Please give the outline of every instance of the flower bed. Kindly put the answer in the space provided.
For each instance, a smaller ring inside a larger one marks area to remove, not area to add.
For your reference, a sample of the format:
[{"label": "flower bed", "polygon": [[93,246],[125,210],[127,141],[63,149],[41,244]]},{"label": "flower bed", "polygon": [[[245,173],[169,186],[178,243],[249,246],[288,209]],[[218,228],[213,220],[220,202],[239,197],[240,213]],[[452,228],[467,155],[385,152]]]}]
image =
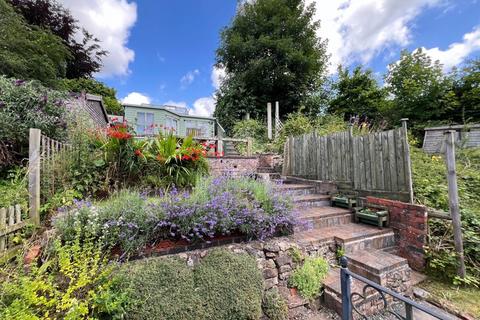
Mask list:
[{"label": "flower bed", "polygon": [[105,247],[111,248],[125,256],[143,254],[146,250],[155,252],[155,246],[164,244],[164,240],[183,241],[184,245],[201,242],[208,243],[221,237],[230,236],[244,236],[251,238],[263,239],[278,234],[284,234],[292,232],[297,220],[292,208],[291,200],[283,195],[277,195],[271,186],[249,178],[218,177],[201,179],[191,192],[181,192],[174,188],[152,197],[134,191],[123,191],[115,195],[110,199],[93,205],[87,202],[77,202],[75,206],[66,210],[53,221],[63,240],[67,241],[77,238],[95,238],[102,242]]}]

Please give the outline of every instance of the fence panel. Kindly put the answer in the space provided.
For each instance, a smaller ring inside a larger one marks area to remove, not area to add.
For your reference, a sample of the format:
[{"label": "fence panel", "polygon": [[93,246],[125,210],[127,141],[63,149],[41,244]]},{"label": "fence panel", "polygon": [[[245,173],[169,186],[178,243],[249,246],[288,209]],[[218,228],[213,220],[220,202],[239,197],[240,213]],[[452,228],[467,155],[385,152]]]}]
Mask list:
[{"label": "fence panel", "polygon": [[410,185],[411,177],[408,169],[410,160],[406,135],[406,127],[360,136],[354,136],[349,132],[343,132],[325,136],[319,136],[315,133],[294,137],[289,137],[285,145],[285,166],[282,174],[324,181],[344,182],[356,191],[365,194],[373,194],[406,201],[410,200]]},{"label": "fence panel", "polygon": [[22,220],[22,210],[20,205],[15,205],[5,208],[0,208],[0,256],[3,256],[10,252],[17,247],[17,243],[13,241],[15,234],[21,230],[25,226],[27,221]]}]

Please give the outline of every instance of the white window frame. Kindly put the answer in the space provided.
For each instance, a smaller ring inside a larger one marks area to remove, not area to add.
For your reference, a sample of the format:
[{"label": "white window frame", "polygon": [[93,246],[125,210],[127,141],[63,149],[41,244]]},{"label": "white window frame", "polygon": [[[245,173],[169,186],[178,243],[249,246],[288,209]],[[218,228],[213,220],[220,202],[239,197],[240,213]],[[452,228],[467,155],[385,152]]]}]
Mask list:
[{"label": "white window frame", "polygon": [[[138,112],[137,113],[137,118],[136,133],[140,135],[151,134],[155,133],[155,127],[154,129],[155,120],[155,116],[153,112],[146,112],[140,111]],[[151,119],[149,118],[151,115]]]}]

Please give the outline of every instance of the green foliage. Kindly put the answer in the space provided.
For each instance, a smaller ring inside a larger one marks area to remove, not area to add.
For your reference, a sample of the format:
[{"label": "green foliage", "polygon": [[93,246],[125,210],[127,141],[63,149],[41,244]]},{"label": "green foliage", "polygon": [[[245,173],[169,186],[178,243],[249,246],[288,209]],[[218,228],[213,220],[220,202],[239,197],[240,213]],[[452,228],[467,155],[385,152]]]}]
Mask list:
[{"label": "green foliage", "polygon": [[[233,137],[242,139],[251,138],[253,143],[252,150],[253,153],[261,153],[266,151],[267,137],[267,129],[266,125],[257,120],[251,119],[247,120],[243,120],[236,123],[233,128]],[[240,150],[242,154],[246,152],[246,147],[242,146],[242,150]]]},{"label": "green foliage", "polygon": [[202,303],[207,311],[204,319],[259,319],[261,315],[262,296],[263,286],[263,278],[258,268],[257,268],[255,259],[245,254],[235,254],[225,250],[218,249],[210,252],[202,261],[202,262],[194,271],[195,284],[202,296]]},{"label": "green foliage", "polygon": [[74,319],[101,318],[120,319],[124,314],[124,307],[129,299],[128,293],[118,289],[122,279],[114,275],[115,265],[107,262],[97,247],[91,242],[84,242],[81,246],[78,240],[62,245],[56,240],[49,255],[45,256],[41,266],[34,264],[29,265],[30,273],[23,272],[23,264],[16,269],[5,268],[1,271],[3,280],[0,289],[0,317],[4,319]]},{"label": "green foliage", "polygon": [[29,128],[37,128],[43,131],[42,133],[54,139],[63,140],[66,135],[66,117],[64,104],[65,94],[61,92],[51,90],[42,86],[38,82],[32,81],[25,82],[0,76],[0,170],[4,170],[5,168],[14,164],[19,164],[21,160],[28,156],[28,148]]},{"label": "green foliage", "polygon": [[5,0],[0,0],[0,44],[0,74],[19,79],[36,79],[47,85],[54,85],[58,79],[64,77],[66,73],[67,60],[70,56],[68,49],[62,41],[62,39],[45,30],[34,26],[29,26],[23,19]]},{"label": "green foliage", "polygon": [[[459,149],[457,155],[457,180],[459,192],[462,223],[462,229],[464,241],[464,252],[467,269],[469,276],[464,282],[473,285],[479,285],[478,280],[479,275],[480,247],[480,200],[478,196],[478,191],[480,187],[480,149]],[[429,156],[419,149],[412,148],[411,156],[412,160],[412,172],[416,201],[429,207],[448,212],[448,190],[446,166],[443,158],[439,156]],[[455,253],[453,238],[452,222],[435,219],[429,219],[429,237],[426,249],[430,273],[455,282],[461,281],[456,276],[457,260]]]},{"label": "green foliage", "polygon": [[308,299],[313,299],[317,297],[320,293],[322,283],[326,276],[328,272],[329,268],[328,262],[324,258],[320,257],[308,257],[302,266],[294,270],[292,274],[289,279],[289,284],[294,287],[298,289],[299,293],[304,297]]},{"label": "green foliage", "polygon": [[120,103],[116,97],[116,90],[107,86],[103,83],[92,78],[79,78],[75,79],[64,79],[60,82],[59,87],[66,91],[78,93],[84,91],[87,93],[102,96],[105,107],[108,114],[119,115],[123,115],[123,109]]},{"label": "green foliage", "polygon": [[291,257],[293,262],[298,264],[299,263],[303,262],[305,258],[304,255],[300,249],[293,247],[295,248],[290,248],[288,251],[289,256]]},{"label": "green foliage", "polygon": [[193,270],[180,260],[167,258],[165,259],[154,259],[147,259],[136,262],[128,263],[122,268],[122,273],[126,277],[123,286],[126,291],[134,292],[135,298],[129,306],[126,318],[131,319],[147,320],[154,319],[184,320],[191,319],[204,319],[204,308],[201,302],[201,296],[210,294],[210,292],[199,292],[196,288],[194,282]]},{"label": "green foliage", "polygon": [[260,0],[252,2],[243,2],[230,26],[222,31],[220,46],[217,51],[217,64],[226,68],[227,79],[222,85],[218,94],[215,115],[229,133],[235,122],[248,111],[255,118],[264,117],[265,103],[279,100],[283,115],[295,111],[308,94],[315,91],[322,82],[327,65],[326,42],[318,38],[316,32],[320,24],[313,19],[315,10],[313,6],[306,6],[303,0],[286,1],[282,0]]},{"label": "green foliage", "polygon": [[387,91],[379,86],[378,82],[375,79],[371,70],[364,71],[360,66],[355,68],[351,75],[348,69],[340,66],[338,70],[338,80],[333,86],[336,93],[335,97],[330,103],[329,112],[341,115],[345,115],[347,119],[352,116],[359,116],[379,120],[383,111],[387,109],[388,102],[387,99]]},{"label": "green foliage", "polygon": [[25,170],[18,168],[14,170],[10,170],[5,180],[0,180],[0,208],[7,207],[18,204],[24,209],[28,208],[28,199],[27,178]]},{"label": "green foliage", "polygon": [[409,118],[413,126],[417,125],[421,126],[428,121],[445,119],[447,113],[459,104],[452,90],[452,79],[444,75],[442,67],[438,61],[434,61],[425,53],[420,48],[411,54],[403,50],[399,61],[390,65],[386,80],[388,90],[394,95],[393,108],[388,111],[391,115],[392,121],[397,121],[401,118]]},{"label": "green foliage", "polygon": [[477,122],[480,120],[480,58],[470,61],[460,72],[459,78],[455,84],[455,93],[459,100],[460,104],[459,108],[452,110],[451,117],[454,121],[462,123]]},{"label": "green foliage", "polygon": [[271,320],[288,320],[288,305],[279,293],[277,289],[273,289],[265,292],[263,299],[262,308],[265,315]]}]

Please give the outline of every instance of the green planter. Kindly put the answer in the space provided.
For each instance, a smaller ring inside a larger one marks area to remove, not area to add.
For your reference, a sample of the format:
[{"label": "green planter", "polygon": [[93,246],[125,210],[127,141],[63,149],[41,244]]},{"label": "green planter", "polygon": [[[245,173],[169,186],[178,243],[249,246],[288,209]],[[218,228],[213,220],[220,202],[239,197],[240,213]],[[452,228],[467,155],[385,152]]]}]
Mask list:
[{"label": "green planter", "polygon": [[337,196],[332,198],[332,206],[346,208],[351,209],[351,208],[356,206],[356,200],[345,196]]},{"label": "green planter", "polygon": [[389,222],[389,214],[387,210],[383,210],[375,211],[368,208],[357,208],[355,211],[355,222],[360,223],[358,222],[362,222],[367,224],[376,225],[380,227],[381,228],[385,226],[386,227],[388,226]]}]

